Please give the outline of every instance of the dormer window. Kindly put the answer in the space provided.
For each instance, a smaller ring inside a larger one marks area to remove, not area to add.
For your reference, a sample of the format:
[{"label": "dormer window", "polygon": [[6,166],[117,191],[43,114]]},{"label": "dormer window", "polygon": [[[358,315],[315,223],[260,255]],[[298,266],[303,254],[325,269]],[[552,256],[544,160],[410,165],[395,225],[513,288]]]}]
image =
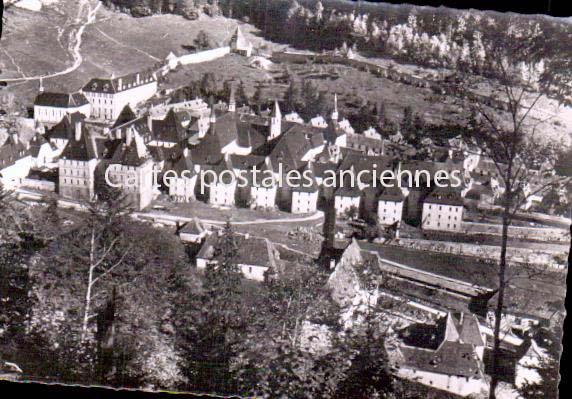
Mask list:
[{"label": "dormer window", "polygon": [[107,82],[105,85],[104,83],[103,90],[105,92],[107,92],[109,88],[109,84]]},{"label": "dormer window", "polygon": [[94,89],[94,92],[97,88],[97,83],[94,82],[91,87],[93,91]]}]

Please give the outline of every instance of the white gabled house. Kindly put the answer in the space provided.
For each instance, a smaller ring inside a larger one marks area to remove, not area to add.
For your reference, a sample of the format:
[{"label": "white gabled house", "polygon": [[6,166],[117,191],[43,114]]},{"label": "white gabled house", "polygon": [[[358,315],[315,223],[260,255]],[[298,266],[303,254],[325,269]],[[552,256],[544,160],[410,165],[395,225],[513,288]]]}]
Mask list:
[{"label": "white gabled house", "polygon": [[396,186],[392,187],[385,187],[380,194],[378,198],[378,203],[377,210],[378,220],[381,225],[392,225],[401,221],[402,220],[404,200],[404,196],[400,188]]}]

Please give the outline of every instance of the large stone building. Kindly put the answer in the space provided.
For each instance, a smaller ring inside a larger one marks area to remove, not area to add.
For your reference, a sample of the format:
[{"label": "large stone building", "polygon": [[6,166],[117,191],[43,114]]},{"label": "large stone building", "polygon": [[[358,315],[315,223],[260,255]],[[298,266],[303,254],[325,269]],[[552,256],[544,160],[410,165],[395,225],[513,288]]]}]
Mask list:
[{"label": "large stone building", "polygon": [[129,104],[133,107],[138,104],[147,100],[153,96],[157,91],[157,82],[155,76],[150,72],[147,71],[143,72],[137,72],[119,77],[103,78],[97,78],[91,79],[81,90],[91,105],[91,116],[96,119],[111,121],[116,120],[125,106]]},{"label": "large stone building", "polygon": [[92,200],[95,195],[95,172],[100,160],[101,151],[102,149],[94,135],[89,132],[81,121],[77,120],[74,124],[74,135],[70,138],[63,151],[58,162],[59,178],[59,192],[61,197],[78,201]]}]

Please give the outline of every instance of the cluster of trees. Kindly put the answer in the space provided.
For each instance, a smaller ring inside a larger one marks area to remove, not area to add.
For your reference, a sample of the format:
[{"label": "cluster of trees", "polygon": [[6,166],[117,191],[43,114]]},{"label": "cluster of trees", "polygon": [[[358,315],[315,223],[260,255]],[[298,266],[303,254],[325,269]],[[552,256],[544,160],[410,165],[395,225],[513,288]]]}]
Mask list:
[{"label": "cluster of trees", "polygon": [[[0,294],[3,304],[0,314],[0,358],[18,364],[28,376],[53,380],[118,386],[172,389],[233,394],[254,394],[266,397],[349,397],[361,391],[388,397],[393,388],[382,339],[376,326],[378,312],[371,310],[367,325],[343,332],[339,320],[339,309],[330,298],[326,285],[327,275],[310,265],[300,265],[277,279],[270,275],[265,283],[257,285],[243,279],[235,259],[237,249],[234,235],[228,223],[222,231],[215,246],[218,266],[209,265],[203,276],[192,271],[180,242],[171,232],[156,229],[132,220],[122,196],[113,191],[102,192],[87,212],[75,213],[58,210],[55,201],[32,208],[19,203],[10,193],[0,189]],[[325,351],[313,351],[308,342],[307,323],[325,328]]]},{"label": "cluster of trees", "polygon": [[176,356],[174,350],[174,336],[166,316],[171,306],[169,286],[175,281],[190,278],[183,249],[179,241],[170,232],[153,230],[148,226],[132,220],[121,196],[115,192],[101,193],[97,202],[89,204],[89,211],[79,214],[63,215],[53,201],[42,207],[30,207],[19,203],[2,189],[1,207],[6,210],[1,227],[0,271],[2,276],[0,296],[8,300],[10,306],[1,308],[0,357],[18,364],[29,376],[65,381],[138,387],[148,385],[154,387],[169,385],[178,380],[178,371],[168,367]]},{"label": "cluster of trees", "polygon": [[116,9],[123,12],[127,12],[136,17],[143,17],[158,14],[164,14],[169,13],[181,15],[189,19],[197,19],[200,13],[203,12],[210,16],[220,15],[220,8],[218,4],[218,0],[104,0],[103,3],[108,7],[112,9]]}]

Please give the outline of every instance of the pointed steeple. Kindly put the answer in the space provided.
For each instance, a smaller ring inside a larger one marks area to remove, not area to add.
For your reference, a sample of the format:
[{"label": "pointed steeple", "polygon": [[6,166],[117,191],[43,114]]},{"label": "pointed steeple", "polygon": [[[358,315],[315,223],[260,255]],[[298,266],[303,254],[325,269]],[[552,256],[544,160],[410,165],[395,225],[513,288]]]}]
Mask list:
[{"label": "pointed steeple", "polygon": [[333,111],[331,115],[331,119],[334,121],[337,121],[339,116],[338,112],[337,97],[337,93],[334,93],[334,107]]},{"label": "pointed steeple", "polygon": [[273,109],[270,116],[271,116],[270,123],[270,130],[269,135],[270,139],[273,139],[277,137],[281,134],[281,125],[282,115],[277,101],[275,101]]},{"label": "pointed steeple", "polygon": [[282,116],[279,106],[278,101],[275,100],[273,108],[271,115],[272,118],[281,118]]}]

